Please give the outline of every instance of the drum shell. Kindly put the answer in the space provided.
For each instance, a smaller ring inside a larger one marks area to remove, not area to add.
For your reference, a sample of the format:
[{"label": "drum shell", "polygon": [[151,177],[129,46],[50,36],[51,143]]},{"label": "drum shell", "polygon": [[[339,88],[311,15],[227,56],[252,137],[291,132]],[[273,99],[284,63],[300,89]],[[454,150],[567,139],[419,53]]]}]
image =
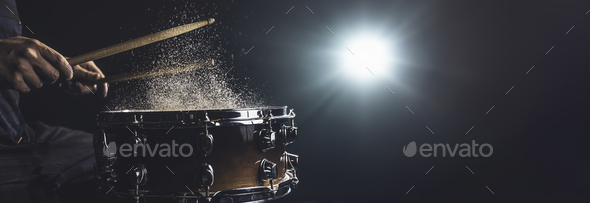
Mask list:
[{"label": "drum shell", "polygon": [[[192,153],[187,157],[183,157],[186,153],[181,154],[177,151],[178,157],[173,157],[170,151],[170,157],[160,157],[160,151],[155,150],[156,156],[150,156],[150,151],[146,149],[146,157],[142,155],[142,147],[138,147],[140,152],[137,156],[123,157],[118,150],[114,163],[110,168],[114,169],[109,176],[114,176],[115,182],[108,183],[120,189],[134,190],[138,189],[155,193],[177,193],[181,191],[191,192],[187,188],[195,192],[204,192],[205,187],[201,186],[199,174],[205,164],[211,165],[214,172],[214,183],[208,188],[211,192],[259,186],[269,186],[269,181],[262,181],[258,175],[260,159],[266,159],[277,164],[278,177],[274,181],[275,185],[283,180],[285,172],[284,154],[285,150],[285,137],[279,133],[284,125],[288,125],[291,119],[274,119],[258,124],[243,125],[207,126],[207,132],[212,135],[214,141],[211,153],[206,156],[198,151],[198,136],[205,136],[205,125],[184,125],[186,126],[163,125],[155,128],[141,125],[106,125],[101,127],[95,135],[95,146],[97,162],[97,167],[103,167],[107,165],[103,150],[103,136],[107,137],[107,143],[114,142],[119,146],[126,143],[132,144],[136,136],[153,150],[156,145],[168,144],[172,147],[172,139],[178,146],[174,149],[179,149],[181,145],[186,143],[193,147]],[[260,144],[262,141],[257,133],[270,127],[268,121],[276,133],[275,148],[262,152]],[[133,168],[141,165],[147,169],[147,180],[144,184],[137,186],[132,183],[133,172],[128,172]]]}]

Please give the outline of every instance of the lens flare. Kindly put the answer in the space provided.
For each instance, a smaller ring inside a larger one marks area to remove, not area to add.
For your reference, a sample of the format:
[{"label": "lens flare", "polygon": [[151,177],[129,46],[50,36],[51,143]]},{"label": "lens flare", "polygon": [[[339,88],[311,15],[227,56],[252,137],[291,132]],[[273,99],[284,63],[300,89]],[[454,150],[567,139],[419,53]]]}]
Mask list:
[{"label": "lens flare", "polygon": [[380,74],[385,74],[393,61],[394,61],[389,42],[379,37],[373,36],[362,36],[353,38],[347,45],[347,50],[344,56],[343,65],[344,71],[353,78],[365,78]]}]

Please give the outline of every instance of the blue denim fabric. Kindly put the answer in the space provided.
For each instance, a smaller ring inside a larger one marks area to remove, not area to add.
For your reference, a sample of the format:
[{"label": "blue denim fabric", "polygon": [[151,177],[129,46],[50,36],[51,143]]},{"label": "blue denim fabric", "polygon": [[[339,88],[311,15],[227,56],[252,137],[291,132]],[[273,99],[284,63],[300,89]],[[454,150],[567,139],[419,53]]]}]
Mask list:
[{"label": "blue denim fabric", "polygon": [[[18,103],[20,96],[18,92],[14,90],[0,89],[0,147],[14,145],[23,135],[25,127],[24,119],[18,107]],[[20,36],[22,30],[15,2],[14,0],[0,0],[0,39],[3,39],[16,36]]]},{"label": "blue denim fabric", "polygon": [[[91,133],[60,127],[49,126],[40,122],[26,122],[19,108],[20,93],[14,90],[0,88],[0,202],[60,202],[55,190],[61,186],[87,180],[92,179],[95,159]],[[14,0],[0,0],[0,39],[8,38],[21,35],[21,25]]]}]

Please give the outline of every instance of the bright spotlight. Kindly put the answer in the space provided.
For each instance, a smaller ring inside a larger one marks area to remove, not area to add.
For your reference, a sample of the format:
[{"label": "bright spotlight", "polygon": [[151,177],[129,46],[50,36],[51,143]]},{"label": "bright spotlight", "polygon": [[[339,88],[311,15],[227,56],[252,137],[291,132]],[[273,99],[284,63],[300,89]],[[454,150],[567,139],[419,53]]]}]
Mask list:
[{"label": "bright spotlight", "polygon": [[361,37],[352,38],[346,45],[349,50],[345,50],[343,63],[343,67],[348,74],[355,78],[364,78],[379,74],[385,74],[393,61],[393,56],[390,49],[390,45],[388,41],[375,36],[359,36]]}]

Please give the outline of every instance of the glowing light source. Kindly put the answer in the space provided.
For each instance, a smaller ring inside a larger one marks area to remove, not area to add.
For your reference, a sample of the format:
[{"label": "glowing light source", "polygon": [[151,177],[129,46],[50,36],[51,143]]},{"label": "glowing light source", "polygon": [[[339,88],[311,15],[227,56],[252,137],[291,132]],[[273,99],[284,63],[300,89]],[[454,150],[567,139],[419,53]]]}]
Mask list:
[{"label": "glowing light source", "polygon": [[346,73],[355,78],[364,78],[379,74],[384,74],[391,65],[394,60],[388,41],[376,36],[361,36],[353,38],[346,45],[348,50],[344,50],[345,52],[343,58],[343,68]]}]

